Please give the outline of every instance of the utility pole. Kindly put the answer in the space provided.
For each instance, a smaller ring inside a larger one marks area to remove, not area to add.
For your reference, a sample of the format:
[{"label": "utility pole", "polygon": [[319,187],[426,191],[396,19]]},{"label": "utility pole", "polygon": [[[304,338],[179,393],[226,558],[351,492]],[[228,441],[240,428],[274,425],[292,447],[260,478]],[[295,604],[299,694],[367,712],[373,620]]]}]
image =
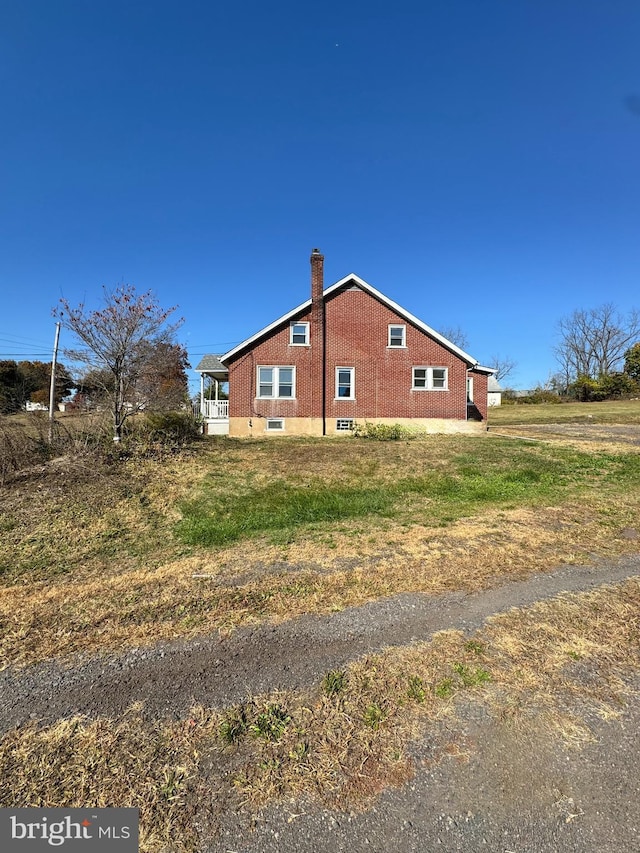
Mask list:
[{"label": "utility pole", "polygon": [[48,437],[49,445],[53,443],[54,416],[55,394],[56,367],[59,337],[61,324],[57,321],[51,369],[51,377],[49,401],[49,428]]}]

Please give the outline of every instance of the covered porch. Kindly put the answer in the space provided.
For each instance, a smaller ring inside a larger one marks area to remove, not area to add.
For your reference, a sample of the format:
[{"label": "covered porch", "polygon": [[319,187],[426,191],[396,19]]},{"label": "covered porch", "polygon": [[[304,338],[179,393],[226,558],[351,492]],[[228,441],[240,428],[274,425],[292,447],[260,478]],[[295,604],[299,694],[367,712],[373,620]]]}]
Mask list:
[{"label": "covered porch", "polygon": [[228,369],[221,363],[219,355],[205,355],[196,367],[196,371],[200,373],[200,393],[199,398],[194,407],[202,418],[205,426],[205,434],[227,435],[229,431]]}]

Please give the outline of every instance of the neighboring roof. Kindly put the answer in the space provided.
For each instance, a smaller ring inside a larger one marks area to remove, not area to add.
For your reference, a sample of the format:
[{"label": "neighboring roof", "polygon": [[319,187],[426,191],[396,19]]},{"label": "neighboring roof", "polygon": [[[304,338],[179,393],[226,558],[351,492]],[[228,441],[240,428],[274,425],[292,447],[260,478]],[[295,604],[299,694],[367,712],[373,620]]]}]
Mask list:
[{"label": "neighboring roof", "polygon": [[500,393],[504,390],[493,375],[488,376],[488,382],[487,391],[490,393]]},{"label": "neighboring roof", "polygon": [[[352,282],[412,324],[436,340],[471,366],[483,372],[491,373],[493,369],[480,367],[476,359],[468,354],[369,284],[353,272],[324,290],[323,296],[325,300],[339,289]],[[239,353],[280,326],[306,311],[311,307],[312,301],[309,299],[279,318],[220,357],[221,362],[225,363],[231,358]]]},{"label": "neighboring roof", "polygon": [[194,370],[201,372],[221,372],[228,373],[227,367],[223,364],[219,355],[204,355]]}]

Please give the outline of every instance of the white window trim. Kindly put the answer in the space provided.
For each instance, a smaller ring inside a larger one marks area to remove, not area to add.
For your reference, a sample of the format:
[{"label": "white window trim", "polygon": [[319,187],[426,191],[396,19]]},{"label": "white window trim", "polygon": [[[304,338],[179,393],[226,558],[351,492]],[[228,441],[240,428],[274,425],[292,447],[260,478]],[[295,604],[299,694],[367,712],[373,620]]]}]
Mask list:
[{"label": "white window trim", "polygon": [[[300,321],[294,322],[292,321],[289,327],[290,331],[290,335],[289,346],[303,346],[310,347],[310,322],[306,321]],[[305,343],[297,343],[293,341],[294,331],[295,326],[305,326]]]},{"label": "white window trim", "polygon": [[[427,391],[441,392],[449,390],[448,385],[448,368],[444,366],[437,366],[416,365],[412,367],[412,385],[411,390],[420,392]],[[444,387],[434,387],[433,382],[433,370],[445,370],[445,383]],[[426,386],[424,387],[415,385],[415,370],[421,370],[426,371]]]},{"label": "white window trim", "polygon": [[[355,367],[340,366],[335,368],[335,401],[353,401],[356,399],[355,394]],[[349,371],[351,376],[350,385],[351,395],[347,397],[343,396],[339,396],[339,371]]]},{"label": "white window trim", "polygon": [[[265,400],[271,399],[286,400],[296,400],[296,368],[292,365],[258,365],[256,369],[256,399]],[[260,394],[260,369],[269,369],[273,371],[273,380],[272,384],[275,392],[280,386],[279,374],[281,369],[292,370],[292,392],[291,396],[280,396],[276,393],[268,396]]]},{"label": "white window trim", "polygon": [[[285,420],[282,418],[267,418],[265,425],[265,432],[285,432]],[[275,422],[281,423],[280,427],[270,427],[269,425]]]},{"label": "white window trim", "polygon": [[[393,349],[397,349],[406,348],[406,325],[402,324],[398,324],[394,323],[388,325],[388,339],[387,348]],[[391,345],[391,328],[396,329],[402,329],[402,345]]]}]

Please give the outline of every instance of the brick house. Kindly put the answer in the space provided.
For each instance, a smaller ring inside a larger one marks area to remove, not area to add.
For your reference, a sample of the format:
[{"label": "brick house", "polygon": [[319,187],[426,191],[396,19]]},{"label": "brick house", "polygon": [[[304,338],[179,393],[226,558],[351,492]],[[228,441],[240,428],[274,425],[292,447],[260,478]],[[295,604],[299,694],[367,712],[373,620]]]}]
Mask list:
[{"label": "brick house", "polygon": [[353,273],[325,289],[323,282],[323,257],[316,248],[311,256],[311,298],[223,355],[205,357],[198,366],[204,384],[205,375],[217,383],[228,381],[229,399],[224,408],[226,423],[221,423],[219,402],[205,399],[201,383],[201,404],[210,432],[228,432],[231,436],[286,435],[324,435],[347,433],[356,421],[417,426],[428,432],[475,432],[486,429],[487,405],[487,380],[494,370],[480,366],[476,360]]}]

